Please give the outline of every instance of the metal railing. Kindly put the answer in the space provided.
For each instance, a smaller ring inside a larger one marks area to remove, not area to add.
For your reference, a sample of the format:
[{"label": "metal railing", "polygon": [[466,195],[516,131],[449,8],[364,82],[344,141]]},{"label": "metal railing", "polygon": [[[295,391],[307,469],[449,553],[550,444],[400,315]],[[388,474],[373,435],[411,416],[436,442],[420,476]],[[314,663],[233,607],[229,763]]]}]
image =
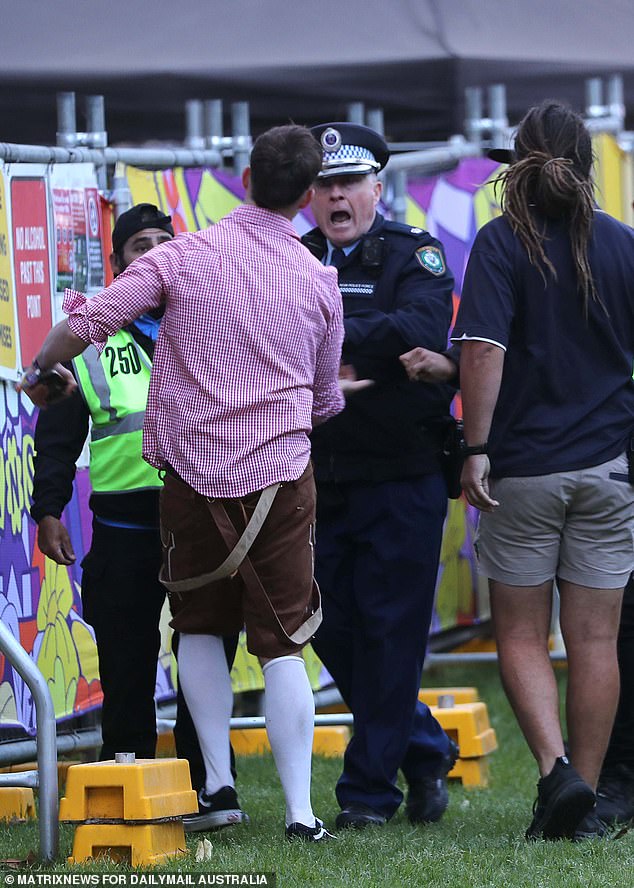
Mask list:
[{"label": "metal railing", "polygon": [[37,787],[39,791],[39,827],[40,853],[43,860],[52,861],[57,857],[59,842],[57,752],[55,712],[46,681],[22,646],[5,625],[0,620],[0,649],[27,685],[35,702],[37,739],[37,771],[19,772],[0,775],[0,786],[22,786]]}]

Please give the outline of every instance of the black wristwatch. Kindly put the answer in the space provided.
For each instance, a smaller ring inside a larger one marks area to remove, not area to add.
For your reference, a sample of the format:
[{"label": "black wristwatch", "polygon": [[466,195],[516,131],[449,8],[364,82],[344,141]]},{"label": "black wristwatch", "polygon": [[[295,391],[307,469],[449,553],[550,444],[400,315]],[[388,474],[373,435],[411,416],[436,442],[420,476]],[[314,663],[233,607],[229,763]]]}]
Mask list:
[{"label": "black wristwatch", "polygon": [[474,455],[480,455],[488,453],[488,441],[482,444],[469,446],[470,445],[463,444],[461,450],[463,457],[466,457]]}]

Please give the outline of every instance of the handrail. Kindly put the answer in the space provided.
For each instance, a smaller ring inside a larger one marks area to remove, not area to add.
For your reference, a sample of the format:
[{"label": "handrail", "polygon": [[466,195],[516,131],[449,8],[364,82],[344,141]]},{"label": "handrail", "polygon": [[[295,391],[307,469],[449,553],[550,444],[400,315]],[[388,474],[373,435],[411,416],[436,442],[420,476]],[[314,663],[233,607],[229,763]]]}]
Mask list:
[{"label": "handrail", "polygon": [[[57,857],[59,845],[59,815],[55,710],[46,681],[27,653],[4,623],[0,620],[0,649],[30,689],[35,704],[37,737],[37,753],[39,796],[39,823],[40,853],[43,861],[53,861]],[[24,775],[24,780],[32,780],[33,772]],[[20,775],[13,773],[12,778],[18,780]]]}]

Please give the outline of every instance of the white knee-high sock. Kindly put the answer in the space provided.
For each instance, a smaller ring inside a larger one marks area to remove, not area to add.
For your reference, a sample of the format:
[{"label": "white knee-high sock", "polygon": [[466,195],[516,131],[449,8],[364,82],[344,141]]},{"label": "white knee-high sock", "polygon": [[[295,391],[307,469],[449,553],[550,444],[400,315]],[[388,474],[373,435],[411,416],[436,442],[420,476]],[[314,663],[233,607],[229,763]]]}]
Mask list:
[{"label": "white knee-high sock", "polygon": [[180,683],[196,729],[206,769],[206,791],[212,795],[222,787],[234,785],[230,764],[230,724],[233,702],[232,686],[222,638],[218,636],[181,633],[178,648],[178,663]]},{"label": "white knee-high sock", "polygon": [[269,661],[263,668],[265,687],[264,707],[267,733],[286,800],[286,826],[296,821],[308,826],[314,826],[315,820],[312,810],[310,796],[312,748],[314,728],[314,699],[302,657],[286,656]]}]

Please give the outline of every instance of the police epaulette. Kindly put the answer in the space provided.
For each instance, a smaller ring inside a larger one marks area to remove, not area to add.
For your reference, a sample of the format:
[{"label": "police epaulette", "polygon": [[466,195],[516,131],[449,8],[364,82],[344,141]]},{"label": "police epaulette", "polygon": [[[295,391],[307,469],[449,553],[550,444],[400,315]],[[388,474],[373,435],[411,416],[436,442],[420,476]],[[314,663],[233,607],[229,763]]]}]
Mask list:
[{"label": "police epaulette", "polygon": [[403,223],[397,222],[390,220],[386,220],[383,226],[384,230],[411,236],[419,239],[422,235],[432,236],[426,230],[419,227],[413,226]]}]

